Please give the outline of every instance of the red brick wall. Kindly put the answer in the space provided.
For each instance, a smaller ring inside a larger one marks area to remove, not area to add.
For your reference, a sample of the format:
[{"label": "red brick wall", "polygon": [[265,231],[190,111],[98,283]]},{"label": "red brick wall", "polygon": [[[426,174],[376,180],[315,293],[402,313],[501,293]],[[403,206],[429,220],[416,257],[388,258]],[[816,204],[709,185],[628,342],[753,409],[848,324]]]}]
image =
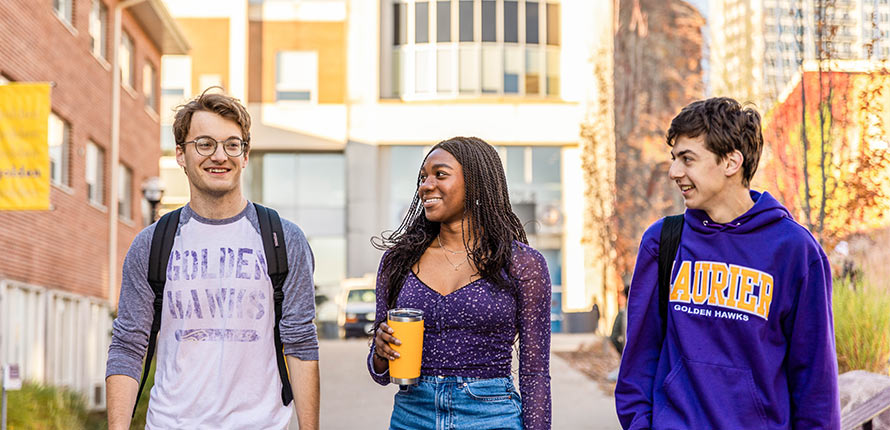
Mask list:
[{"label": "red brick wall", "polygon": [[[70,188],[51,186],[51,211],[35,212],[0,212],[0,279],[12,279],[32,284],[107,299],[116,304],[117,291],[108,297],[108,246],[109,210],[89,204],[85,179],[85,156],[88,139],[105,149],[105,203],[110,203],[109,186],[111,149],[112,81],[110,59],[112,55],[113,11],[117,0],[104,0],[108,10],[107,61],[100,61],[91,54],[88,27],[91,0],[74,0],[72,29],[55,16],[51,0],[2,0],[0,4],[0,73],[12,81],[53,81],[52,110],[70,124],[69,179]],[[121,90],[121,106],[120,161],[132,169],[132,220],[118,222],[118,260],[113,270],[119,280],[122,262],[131,241],[142,228],[140,184],[148,177],[157,176],[160,155],[159,122],[156,114],[147,110],[142,92],[142,68],[147,60],[155,66],[156,95],[159,99],[160,53],[130,14],[124,11],[123,28],[134,40],[136,91]]]}]

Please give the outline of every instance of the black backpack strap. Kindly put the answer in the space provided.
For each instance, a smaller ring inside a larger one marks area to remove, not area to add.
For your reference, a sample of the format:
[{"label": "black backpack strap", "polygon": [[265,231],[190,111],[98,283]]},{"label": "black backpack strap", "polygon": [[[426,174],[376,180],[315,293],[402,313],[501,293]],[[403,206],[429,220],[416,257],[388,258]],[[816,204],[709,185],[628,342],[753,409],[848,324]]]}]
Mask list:
[{"label": "black backpack strap", "polygon": [[292,388],[288,377],[287,368],[284,356],[280,333],[280,321],[282,317],[283,286],[288,273],[288,262],[283,230],[280,218],[276,210],[254,203],[256,210],[267,263],[267,271],[272,283],[275,314],[274,335],[276,358],[282,387],[281,398],[284,405],[288,406],[293,399]]},{"label": "black backpack strap", "polygon": [[150,249],[147,279],[154,293],[153,312],[153,319],[148,342],[148,348],[145,360],[143,374],[134,406],[133,416],[135,416],[137,406],[146,383],[155,351],[157,337],[160,327],[162,315],[163,297],[166,279],[166,270],[179,222],[180,215],[182,208],[179,208],[162,216],[155,226]]},{"label": "black backpack strap", "polygon": [[684,219],[684,214],[669,216],[664,218],[660,239],[658,261],[659,297],[659,314],[661,318],[661,334],[666,337],[668,306],[671,280],[670,280],[673,263],[677,254],[682,234]]}]

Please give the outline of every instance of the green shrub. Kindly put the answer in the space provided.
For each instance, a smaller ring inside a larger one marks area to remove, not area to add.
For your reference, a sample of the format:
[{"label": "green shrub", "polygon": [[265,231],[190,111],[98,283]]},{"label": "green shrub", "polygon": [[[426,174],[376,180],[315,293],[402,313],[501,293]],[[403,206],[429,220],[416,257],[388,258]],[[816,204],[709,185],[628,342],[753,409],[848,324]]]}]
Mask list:
[{"label": "green shrub", "polygon": [[890,292],[870,285],[860,281],[853,283],[843,280],[836,280],[833,289],[833,304],[836,344],[839,372],[843,373],[852,370],[864,370],[887,375],[890,356]]},{"label": "green shrub", "polygon": [[87,412],[84,400],[78,393],[62,388],[29,383],[25,383],[21,390],[7,392],[8,396],[8,414],[7,425],[8,430],[40,430],[65,429],[78,430],[86,428]]}]

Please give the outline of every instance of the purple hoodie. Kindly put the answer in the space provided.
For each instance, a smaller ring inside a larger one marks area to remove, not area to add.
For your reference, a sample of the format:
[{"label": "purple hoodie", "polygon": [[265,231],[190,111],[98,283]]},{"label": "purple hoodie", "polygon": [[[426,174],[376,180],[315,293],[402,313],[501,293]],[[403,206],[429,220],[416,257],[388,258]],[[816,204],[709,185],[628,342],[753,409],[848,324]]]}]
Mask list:
[{"label": "purple hoodie", "polygon": [[622,359],[615,396],[620,421],[624,429],[835,429],[841,426],[832,312],[830,267],[824,251],[806,229],[794,221],[788,211],[769,194],[750,191],[755,206],[728,224],[714,223],[703,210],[686,210],[682,239],[674,262],[666,338],[662,337],[658,303],[658,260],[661,220],[649,227],[642,238],[628,300],[627,342]]}]

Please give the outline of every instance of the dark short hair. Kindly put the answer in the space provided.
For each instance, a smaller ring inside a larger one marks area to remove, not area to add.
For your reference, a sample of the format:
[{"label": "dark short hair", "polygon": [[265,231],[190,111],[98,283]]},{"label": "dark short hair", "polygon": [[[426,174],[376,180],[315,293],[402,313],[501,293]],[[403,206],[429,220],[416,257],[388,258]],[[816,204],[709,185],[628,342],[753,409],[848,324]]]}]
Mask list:
[{"label": "dark short hair", "polygon": [[744,107],[735,99],[724,97],[717,97],[693,102],[686,106],[674,117],[666,134],[666,145],[673,147],[679,137],[695,138],[703,134],[705,147],[716,155],[719,161],[735,150],[740,151],[744,158],[742,176],[742,184],[748,188],[757,169],[763,146],[760,114],[752,107]]},{"label": "dark short hair", "polygon": [[193,114],[199,111],[205,111],[215,113],[238,124],[241,130],[241,138],[249,144],[250,136],[249,131],[251,123],[250,117],[245,107],[236,98],[223,94],[209,91],[213,89],[223,89],[220,87],[209,87],[202,94],[182,105],[178,106],[174,118],[173,129],[176,145],[184,143],[189,131]]}]

